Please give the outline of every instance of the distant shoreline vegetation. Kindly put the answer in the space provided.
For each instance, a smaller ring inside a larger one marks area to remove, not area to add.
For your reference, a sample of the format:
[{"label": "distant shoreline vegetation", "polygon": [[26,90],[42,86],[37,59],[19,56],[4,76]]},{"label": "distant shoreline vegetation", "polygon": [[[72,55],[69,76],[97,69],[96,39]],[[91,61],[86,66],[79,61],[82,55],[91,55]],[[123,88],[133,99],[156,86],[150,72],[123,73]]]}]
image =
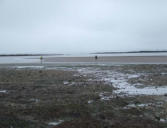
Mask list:
[{"label": "distant shoreline vegetation", "polygon": [[48,56],[61,55],[65,55],[63,54],[0,54],[0,58],[1,57],[5,56],[3,57],[10,56]]},{"label": "distant shoreline vegetation", "polygon": [[127,52],[100,52],[90,53],[93,54],[119,54],[132,53],[167,53],[167,51],[131,51]]}]

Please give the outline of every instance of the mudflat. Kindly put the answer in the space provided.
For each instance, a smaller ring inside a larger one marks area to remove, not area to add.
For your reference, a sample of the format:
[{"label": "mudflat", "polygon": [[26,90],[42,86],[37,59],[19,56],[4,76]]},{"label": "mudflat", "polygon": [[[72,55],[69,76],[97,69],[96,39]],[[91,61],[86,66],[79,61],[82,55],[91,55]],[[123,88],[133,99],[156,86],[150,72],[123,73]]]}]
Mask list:
[{"label": "mudflat", "polygon": [[61,128],[104,128],[166,128],[167,124],[167,81],[167,65],[114,65],[110,66],[98,65],[78,65],[56,66],[50,65],[36,66],[28,64],[30,65],[8,66],[9,67],[0,66],[0,127],[5,128]]},{"label": "mudflat", "polygon": [[166,64],[167,62],[167,56],[99,56],[96,60],[94,56],[91,57],[48,57],[44,58],[44,62],[88,62],[92,63],[91,62],[95,63],[98,62],[102,62],[119,63],[123,63],[121,64],[127,63],[125,64],[130,63],[137,63],[135,64],[140,63],[138,64],[142,63],[145,64],[143,63],[162,64]]}]

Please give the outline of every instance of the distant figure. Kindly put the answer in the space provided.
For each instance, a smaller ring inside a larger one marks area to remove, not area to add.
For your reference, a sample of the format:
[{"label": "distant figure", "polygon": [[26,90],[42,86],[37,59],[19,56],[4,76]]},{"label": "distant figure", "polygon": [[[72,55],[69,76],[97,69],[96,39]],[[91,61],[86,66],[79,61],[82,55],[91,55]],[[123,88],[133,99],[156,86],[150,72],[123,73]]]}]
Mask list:
[{"label": "distant figure", "polygon": [[95,56],[95,60],[99,59],[98,58],[98,56]]},{"label": "distant figure", "polygon": [[40,59],[42,65],[43,57],[44,56],[40,56]]}]

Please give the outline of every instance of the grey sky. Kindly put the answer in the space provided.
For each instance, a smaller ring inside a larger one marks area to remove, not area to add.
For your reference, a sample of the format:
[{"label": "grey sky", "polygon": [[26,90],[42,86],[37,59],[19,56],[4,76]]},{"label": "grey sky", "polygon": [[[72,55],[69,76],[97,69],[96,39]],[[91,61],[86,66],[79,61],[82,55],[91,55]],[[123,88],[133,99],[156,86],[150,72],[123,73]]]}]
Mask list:
[{"label": "grey sky", "polygon": [[0,53],[49,53],[57,53],[80,52],[110,51],[118,51],[141,50],[161,50],[167,49],[167,0],[0,0]]}]

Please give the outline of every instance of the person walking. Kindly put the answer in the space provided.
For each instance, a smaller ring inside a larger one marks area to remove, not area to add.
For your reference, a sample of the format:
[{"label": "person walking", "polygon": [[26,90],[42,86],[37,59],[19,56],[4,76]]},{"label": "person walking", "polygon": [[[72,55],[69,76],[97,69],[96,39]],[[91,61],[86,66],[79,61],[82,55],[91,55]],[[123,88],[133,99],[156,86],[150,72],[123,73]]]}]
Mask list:
[{"label": "person walking", "polygon": [[95,60],[99,59],[98,58],[97,54],[95,57]]},{"label": "person walking", "polygon": [[42,65],[43,60],[43,56],[40,56],[40,59]]}]

